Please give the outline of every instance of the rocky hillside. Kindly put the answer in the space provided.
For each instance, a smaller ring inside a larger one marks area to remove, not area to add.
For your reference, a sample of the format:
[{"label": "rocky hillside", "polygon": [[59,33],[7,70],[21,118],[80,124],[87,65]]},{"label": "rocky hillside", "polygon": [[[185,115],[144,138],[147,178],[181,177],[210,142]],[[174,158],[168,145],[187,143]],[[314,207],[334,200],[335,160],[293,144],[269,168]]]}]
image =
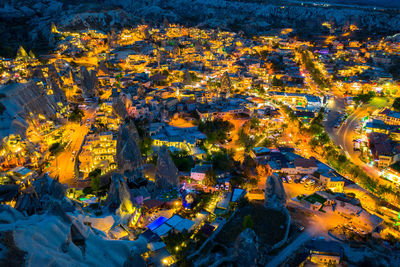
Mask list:
[{"label": "rocky hillside", "polygon": [[0,87],[0,137],[2,138],[12,133],[15,133],[24,136],[26,130],[29,125],[28,123],[32,117],[36,117],[40,114],[49,119],[54,119],[57,111],[57,105],[54,97],[48,97],[43,90],[32,81],[25,83],[14,83]]},{"label": "rocky hillside", "polygon": [[365,6],[332,6],[316,5],[293,1],[256,1],[194,0],[115,0],[89,1],[41,0],[23,0],[17,1],[7,0],[0,3],[0,36],[3,41],[0,46],[3,55],[11,56],[19,45],[23,44],[30,49],[40,49],[44,50],[51,47],[50,25],[53,21],[58,27],[66,29],[81,29],[94,28],[106,31],[143,22],[149,22],[153,23],[162,22],[166,18],[171,22],[209,27],[218,27],[235,31],[242,30],[249,34],[265,33],[274,28],[287,27],[295,28],[299,33],[317,29],[321,29],[321,23],[327,20],[340,27],[353,23],[358,25],[361,29],[376,33],[383,32],[396,32],[400,27],[400,17],[399,10],[387,10]]},{"label": "rocky hillside", "polygon": [[111,227],[120,224],[119,219],[111,215],[99,217],[92,216],[82,212],[81,206],[65,197],[64,187],[57,181],[45,176],[35,181],[27,190],[17,192],[17,201],[15,208],[5,205],[0,205],[0,266],[130,266],[134,263],[138,266],[143,266],[144,262],[140,255],[146,251],[146,242],[142,237],[134,241],[124,240],[111,240],[106,236]]}]

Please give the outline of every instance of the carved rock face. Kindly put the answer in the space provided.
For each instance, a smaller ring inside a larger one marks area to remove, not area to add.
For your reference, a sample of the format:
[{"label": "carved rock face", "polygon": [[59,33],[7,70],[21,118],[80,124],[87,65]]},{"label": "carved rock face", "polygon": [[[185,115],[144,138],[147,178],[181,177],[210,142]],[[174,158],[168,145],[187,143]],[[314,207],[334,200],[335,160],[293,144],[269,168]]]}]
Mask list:
[{"label": "carved rock face", "polygon": [[122,119],[125,119],[128,115],[125,104],[121,97],[117,97],[113,98],[113,103],[112,105],[114,113]]},{"label": "carved rock face", "polygon": [[137,142],[139,138],[136,128],[132,121],[131,124],[126,125],[122,125],[119,130],[117,141],[117,149],[116,158],[119,171],[123,173],[123,172],[128,171],[133,171],[137,169],[142,166],[142,159],[140,150],[139,146]]},{"label": "carved rock face", "polygon": [[276,175],[274,174],[270,176],[267,179],[265,187],[265,206],[271,208],[278,209],[285,205],[286,203],[286,194],[283,187],[282,180]]},{"label": "carved rock face", "polygon": [[241,233],[235,243],[235,255],[236,261],[238,266],[257,266],[258,250],[258,237],[252,228],[247,228]]},{"label": "carved rock face", "polygon": [[158,189],[168,189],[175,186],[178,186],[179,182],[178,177],[178,170],[173,162],[168,150],[166,146],[162,146],[160,150],[158,155],[158,159],[157,161],[155,179],[156,185]]},{"label": "carved rock face", "polygon": [[120,207],[119,208],[120,212],[129,212],[132,210],[133,206],[130,194],[129,189],[125,180],[120,174],[116,173],[114,173],[112,177],[112,180],[108,194],[107,200],[106,201],[106,205],[111,209]]},{"label": "carved rock face", "polygon": [[91,97],[96,95],[96,89],[98,84],[97,71],[94,70],[88,71],[86,67],[82,66],[81,68],[82,86],[84,88],[82,88],[86,96]]}]

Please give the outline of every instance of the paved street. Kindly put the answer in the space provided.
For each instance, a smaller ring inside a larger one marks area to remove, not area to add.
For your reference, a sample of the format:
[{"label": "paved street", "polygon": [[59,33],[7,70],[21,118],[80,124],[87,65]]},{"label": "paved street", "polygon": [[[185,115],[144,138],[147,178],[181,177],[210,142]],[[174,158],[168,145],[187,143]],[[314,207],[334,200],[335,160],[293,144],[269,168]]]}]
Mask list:
[{"label": "paved street", "polygon": [[360,122],[361,119],[369,114],[375,108],[370,105],[364,105],[360,107],[350,114],[345,123],[344,123],[337,129],[334,128],[335,123],[339,120],[340,112],[344,112],[345,108],[345,103],[343,98],[337,98],[332,101],[328,107],[328,108],[332,110],[328,115],[327,120],[325,124],[325,128],[328,133],[334,142],[341,147],[346,154],[353,163],[359,166],[367,173],[372,177],[376,179],[380,179],[384,184],[389,182],[385,180],[380,178],[379,170],[375,167],[371,166],[360,160],[359,156],[359,152],[355,152],[353,149],[353,140],[356,135],[355,131]]},{"label": "paved street", "polygon": [[[96,108],[92,107],[86,111],[85,110],[85,115],[82,120],[83,122],[82,124],[70,122],[65,126],[67,131],[71,132],[70,139],[70,144],[63,151],[58,154],[54,160],[53,160],[49,169],[50,174],[54,177],[58,176],[60,183],[69,184],[74,181],[75,175],[75,170],[74,168],[76,159],[80,148],[86,134],[88,133],[90,124],[88,128],[85,123],[87,119],[92,119],[95,113],[95,109]],[[74,150],[75,152],[74,160],[72,160]]]},{"label": "paved street", "polygon": [[308,210],[299,205],[292,201],[287,204],[297,209],[294,215],[292,212],[292,220],[293,220],[305,226],[305,231],[299,235],[296,239],[283,249],[269,262],[268,261],[267,267],[274,267],[279,266],[287,259],[291,256],[303,245],[308,241],[314,238],[322,238],[326,240],[332,240],[327,231],[341,224],[347,223],[348,221],[339,215],[332,212],[328,212],[324,213],[319,211],[314,211]]}]

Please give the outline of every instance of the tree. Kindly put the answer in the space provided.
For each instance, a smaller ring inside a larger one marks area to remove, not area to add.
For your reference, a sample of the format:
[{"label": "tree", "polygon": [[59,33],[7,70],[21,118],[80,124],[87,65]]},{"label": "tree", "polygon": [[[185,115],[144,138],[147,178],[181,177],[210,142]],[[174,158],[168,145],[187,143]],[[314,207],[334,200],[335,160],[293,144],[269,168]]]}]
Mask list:
[{"label": "tree", "polygon": [[252,218],[251,215],[246,215],[243,220],[243,230],[247,229],[248,228],[252,228],[254,227],[254,223]]},{"label": "tree", "polygon": [[324,133],[320,134],[319,139],[319,141],[323,144],[327,144],[330,140],[329,136],[326,132],[322,132]]},{"label": "tree", "polygon": [[315,138],[313,138],[309,141],[309,145],[313,148],[317,147],[319,144],[318,140],[314,137]]},{"label": "tree", "polygon": [[216,169],[225,171],[230,170],[232,169],[234,165],[234,160],[233,162],[232,156],[227,153],[221,152],[219,152],[215,154],[212,160],[213,164],[213,167]]},{"label": "tree", "polygon": [[241,128],[238,133],[238,141],[237,139],[238,144],[244,147],[246,151],[247,151],[253,147],[255,146],[256,140],[252,138],[247,134],[246,134],[244,129],[242,128]]},{"label": "tree", "polygon": [[276,86],[279,87],[283,86],[283,82],[279,79],[278,79],[274,76],[271,83],[272,83],[272,86]]},{"label": "tree", "polygon": [[321,125],[315,124],[311,124],[310,128],[309,126],[309,131],[314,135],[318,135],[322,133],[323,131],[323,127]]},{"label": "tree", "polygon": [[231,89],[231,82],[230,78],[228,74],[228,72],[225,72],[222,77],[221,80],[221,91],[224,92],[229,92]]},{"label": "tree", "polygon": [[395,99],[392,106],[396,111],[400,112],[400,97],[396,98]]},{"label": "tree", "polygon": [[251,129],[258,129],[260,122],[258,118],[256,117],[252,117],[250,121],[250,125]]},{"label": "tree", "polygon": [[372,98],[376,96],[376,93],[373,91],[371,91],[365,94],[360,94],[354,97],[353,99],[357,105],[358,104],[361,102],[364,103],[368,103]]},{"label": "tree", "polygon": [[194,164],[193,160],[188,151],[184,150],[185,151],[175,151],[172,153],[171,154],[172,159],[175,165],[178,169],[180,171],[190,171]]},{"label": "tree", "polygon": [[200,121],[198,127],[199,130],[206,134],[209,143],[221,142],[227,139],[227,135],[229,131],[230,131],[234,128],[233,124],[227,121],[225,121],[221,119],[216,119],[212,121]]},{"label": "tree", "polygon": [[147,156],[151,153],[152,149],[152,145],[153,141],[150,137],[144,137],[139,143],[139,147],[142,155]]},{"label": "tree", "polygon": [[71,113],[69,117],[70,122],[71,121],[73,121],[77,122],[81,120],[84,115],[83,111],[77,107],[75,107]]},{"label": "tree", "polygon": [[215,186],[216,182],[216,175],[214,170],[213,169],[209,169],[211,170],[206,171],[204,180],[203,181],[204,184],[208,186]]},{"label": "tree", "polygon": [[91,188],[93,192],[97,195],[100,189],[101,185],[101,177],[100,179],[101,173],[101,169],[96,168],[96,169],[90,172],[88,176],[89,179],[92,179],[90,180],[91,184]]}]

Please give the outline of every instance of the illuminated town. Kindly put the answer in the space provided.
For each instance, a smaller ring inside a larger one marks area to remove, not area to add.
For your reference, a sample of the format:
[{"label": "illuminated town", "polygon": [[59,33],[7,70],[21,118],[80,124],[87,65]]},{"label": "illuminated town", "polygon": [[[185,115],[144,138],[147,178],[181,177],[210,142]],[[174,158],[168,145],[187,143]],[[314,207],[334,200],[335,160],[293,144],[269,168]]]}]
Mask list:
[{"label": "illuminated town", "polygon": [[58,26],[57,21],[48,24],[53,48],[37,54],[21,43],[13,57],[0,57],[0,266],[342,266],[400,266],[400,35],[369,35],[355,22],[340,27],[330,20],[319,22],[321,32],[308,38],[299,38],[294,27],[278,27],[266,34],[249,35],[239,31],[169,22],[165,17],[162,23],[144,22],[107,31],[93,28],[75,29]]}]

